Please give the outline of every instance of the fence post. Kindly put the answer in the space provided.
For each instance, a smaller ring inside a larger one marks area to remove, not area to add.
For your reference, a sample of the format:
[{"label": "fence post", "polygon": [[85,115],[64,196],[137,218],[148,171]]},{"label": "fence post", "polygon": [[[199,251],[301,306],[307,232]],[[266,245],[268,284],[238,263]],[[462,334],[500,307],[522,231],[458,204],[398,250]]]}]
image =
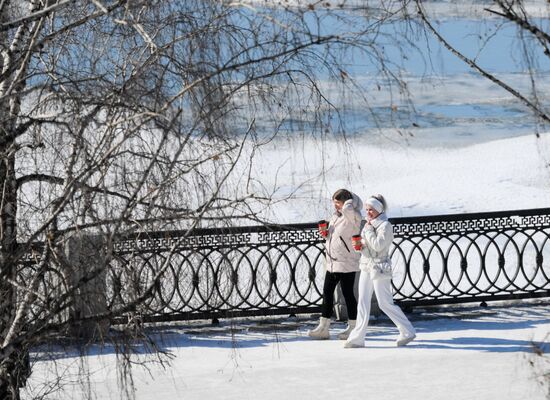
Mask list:
[{"label": "fence post", "polygon": [[[76,288],[73,295],[69,316],[77,321],[82,318],[105,313],[107,309],[106,284],[106,266],[107,262],[105,240],[103,236],[80,233],[69,236],[64,245],[64,251],[67,262],[64,273],[69,288]],[[70,333],[76,337],[87,340],[101,339],[108,331],[110,324],[109,319],[91,319],[79,322],[70,328]]]}]

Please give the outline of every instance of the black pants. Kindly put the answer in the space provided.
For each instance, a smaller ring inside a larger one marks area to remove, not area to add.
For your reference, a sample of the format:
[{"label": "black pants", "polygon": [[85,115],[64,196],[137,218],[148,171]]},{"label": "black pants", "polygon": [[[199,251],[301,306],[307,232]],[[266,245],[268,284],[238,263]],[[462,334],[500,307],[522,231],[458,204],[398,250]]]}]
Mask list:
[{"label": "black pants", "polygon": [[327,271],[325,275],[323,290],[322,317],[329,318],[332,316],[334,303],[334,292],[338,283],[340,282],[342,291],[345,301],[349,320],[356,320],[357,316],[357,301],[354,294],[354,283],[356,274],[355,272],[343,273],[332,273]]}]

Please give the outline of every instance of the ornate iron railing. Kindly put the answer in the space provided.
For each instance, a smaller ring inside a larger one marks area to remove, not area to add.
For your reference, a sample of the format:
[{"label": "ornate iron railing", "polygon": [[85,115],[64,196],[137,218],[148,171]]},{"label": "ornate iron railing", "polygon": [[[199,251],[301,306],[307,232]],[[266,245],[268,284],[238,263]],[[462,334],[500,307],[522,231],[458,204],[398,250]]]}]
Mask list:
[{"label": "ornate iron railing", "polygon": [[[108,306],[119,306],[140,295],[154,280],[159,270],[164,272],[151,297],[139,310],[143,319],[151,321],[316,312],[320,309],[323,272],[323,239],[318,235],[316,224],[298,224],[196,230],[192,232],[178,231],[148,233],[133,237],[122,238],[115,243],[115,258],[107,271]],[[393,218],[395,238],[392,250],[394,299],[404,307],[451,303],[543,297],[550,297],[550,209],[404,218]]]}]

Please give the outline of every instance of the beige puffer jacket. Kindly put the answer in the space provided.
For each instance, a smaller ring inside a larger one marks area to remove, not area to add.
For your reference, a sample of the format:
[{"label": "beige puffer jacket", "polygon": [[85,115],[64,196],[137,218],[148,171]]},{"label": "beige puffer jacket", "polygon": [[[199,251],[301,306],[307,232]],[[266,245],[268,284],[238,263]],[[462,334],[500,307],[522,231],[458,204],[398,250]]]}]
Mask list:
[{"label": "beige puffer jacket", "polygon": [[330,272],[354,272],[359,271],[359,261],[361,254],[355,251],[352,246],[351,241],[352,236],[360,233],[362,220],[361,211],[363,203],[357,195],[353,194],[353,198],[346,201],[343,206],[341,212],[335,212],[329,222],[329,232],[326,241],[326,269]]}]

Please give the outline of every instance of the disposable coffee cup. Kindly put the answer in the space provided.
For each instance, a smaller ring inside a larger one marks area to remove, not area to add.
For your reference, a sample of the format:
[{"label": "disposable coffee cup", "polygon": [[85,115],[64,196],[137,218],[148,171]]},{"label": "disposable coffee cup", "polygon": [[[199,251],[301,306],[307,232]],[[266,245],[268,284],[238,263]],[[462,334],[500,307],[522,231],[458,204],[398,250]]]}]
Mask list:
[{"label": "disposable coffee cup", "polygon": [[318,222],[318,226],[319,232],[323,237],[326,237],[328,234],[328,223],[326,220],[322,220]]},{"label": "disposable coffee cup", "polygon": [[353,235],[351,241],[352,239],[352,245],[355,250],[361,250],[362,246],[361,239],[361,235],[357,234],[358,235]]}]

